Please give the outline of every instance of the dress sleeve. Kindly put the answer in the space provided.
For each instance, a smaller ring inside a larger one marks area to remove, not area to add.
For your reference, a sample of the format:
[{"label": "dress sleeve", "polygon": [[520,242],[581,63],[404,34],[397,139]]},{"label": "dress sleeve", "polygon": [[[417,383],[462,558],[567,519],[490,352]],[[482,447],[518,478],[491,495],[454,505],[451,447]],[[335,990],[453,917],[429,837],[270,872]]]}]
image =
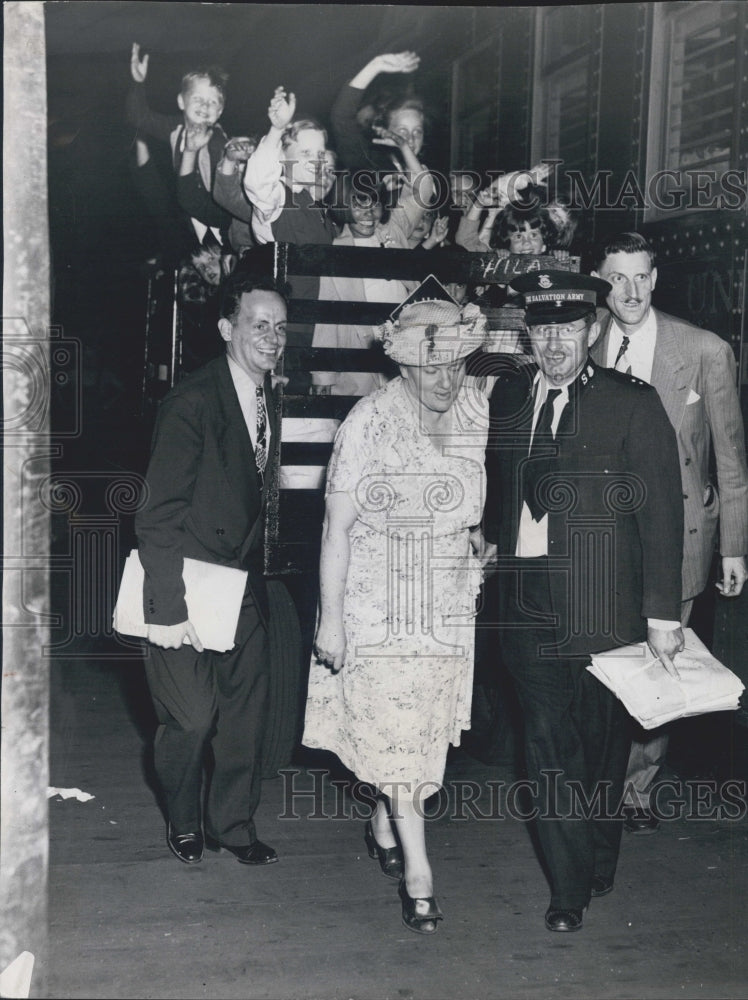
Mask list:
[{"label": "dress sleeve", "polygon": [[366,405],[357,404],[351,411],[338,430],[335,438],[332,455],[328,465],[326,487],[326,495],[336,492],[346,492],[358,509],[359,505],[356,500],[356,495],[362,479],[366,474],[366,469],[370,464],[373,441],[371,433],[372,421],[371,407],[365,399]]}]

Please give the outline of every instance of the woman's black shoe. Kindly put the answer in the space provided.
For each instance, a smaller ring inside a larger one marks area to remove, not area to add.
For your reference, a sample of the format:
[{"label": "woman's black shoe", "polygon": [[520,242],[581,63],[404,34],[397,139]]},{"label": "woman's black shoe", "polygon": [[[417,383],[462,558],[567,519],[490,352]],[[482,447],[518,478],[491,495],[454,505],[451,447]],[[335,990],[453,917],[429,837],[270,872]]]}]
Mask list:
[{"label": "woman's black shoe", "polygon": [[378,858],[383,874],[390,878],[399,880],[403,877],[404,869],[403,855],[401,847],[397,845],[391,848],[383,848],[377,843],[373,831],[371,821],[367,821],[365,829],[365,841],[368,851],[369,857],[373,859]]},{"label": "woman's black shoe", "polygon": [[408,895],[404,877],[400,882],[399,889],[399,894],[402,901],[402,921],[408,929],[420,934],[432,934],[437,931],[437,920],[444,919],[435,897],[421,898],[414,898]]}]

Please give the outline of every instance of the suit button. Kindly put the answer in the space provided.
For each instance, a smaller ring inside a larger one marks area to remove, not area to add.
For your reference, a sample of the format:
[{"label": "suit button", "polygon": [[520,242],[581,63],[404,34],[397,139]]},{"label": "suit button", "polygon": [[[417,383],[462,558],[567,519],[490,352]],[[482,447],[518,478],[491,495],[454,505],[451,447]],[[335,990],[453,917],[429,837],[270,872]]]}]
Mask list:
[{"label": "suit button", "polygon": [[688,499],[688,494],[682,493],[683,499]]},{"label": "suit button", "polygon": [[225,533],[225,529],[221,528],[217,528],[216,530],[216,534],[222,537]]},{"label": "suit button", "polygon": [[691,463],[691,459],[690,457],[686,457],[684,461],[684,463],[686,466],[690,464]]},{"label": "suit button", "polygon": [[689,532],[689,534],[693,534],[697,533],[697,529],[690,529]]}]

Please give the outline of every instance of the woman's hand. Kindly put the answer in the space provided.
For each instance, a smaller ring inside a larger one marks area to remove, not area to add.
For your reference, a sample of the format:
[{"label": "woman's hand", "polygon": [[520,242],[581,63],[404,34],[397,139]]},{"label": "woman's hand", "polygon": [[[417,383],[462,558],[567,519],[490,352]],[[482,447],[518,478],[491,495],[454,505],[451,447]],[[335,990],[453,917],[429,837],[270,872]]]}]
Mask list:
[{"label": "woman's hand", "polygon": [[322,617],[318,626],[313,648],[318,661],[331,669],[332,673],[337,673],[344,667],[346,651],[346,638],[344,628],[341,622],[333,624]]},{"label": "woman's hand", "polygon": [[484,571],[493,569],[497,553],[497,545],[486,541],[480,528],[477,528],[470,531],[469,538],[471,546],[476,557],[480,562],[481,566]]},{"label": "woman's hand", "polygon": [[296,102],[295,94],[291,93],[287,94],[283,86],[279,86],[275,90],[268,109],[268,116],[272,127],[282,131],[292,120],[295,114]]}]

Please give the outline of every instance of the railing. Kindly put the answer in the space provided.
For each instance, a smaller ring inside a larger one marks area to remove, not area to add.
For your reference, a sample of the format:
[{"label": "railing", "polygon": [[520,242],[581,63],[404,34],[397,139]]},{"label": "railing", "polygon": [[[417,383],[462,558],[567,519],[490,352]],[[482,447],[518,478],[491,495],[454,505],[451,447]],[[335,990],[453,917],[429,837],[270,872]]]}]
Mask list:
[{"label": "railing", "polygon": [[[279,461],[268,478],[269,497],[265,541],[265,571],[270,576],[307,572],[317,565],[324,509],[324,473],[332,448],[335,427],[358,401],[358,397],[331,395],[294,395],[280,390],[277,403],[278,416],[284,422]],[[271,268],[275,277],[283,280],[296,275],[385,278],[419,282],[432,274],[444,284],[507,284],[515,275],[533,270],[579,270],[579,258],[512,256],[502,258],[493,253],[482,254],[444,249],[425,251],[281,244],[273,244],[256,252],[257,267]],[[314,371],[378,372],[393,374],[391,364],[378,345],[368,349],[337,349],[287,346],[283,361],[283,374]],[[392,303],[349,302],[292,299],[289,305],[288,323],[376,325],[385,321],[395,307]],[[489,324],[494,331],[524,329],[521,309],[504,306],[491,312]],[[306,440],[290,440],[289,420],[304,420],[309,432]],[[315,423],[321,434],[315,435]],[[313,440],[318,436],[328,440]]]}]

